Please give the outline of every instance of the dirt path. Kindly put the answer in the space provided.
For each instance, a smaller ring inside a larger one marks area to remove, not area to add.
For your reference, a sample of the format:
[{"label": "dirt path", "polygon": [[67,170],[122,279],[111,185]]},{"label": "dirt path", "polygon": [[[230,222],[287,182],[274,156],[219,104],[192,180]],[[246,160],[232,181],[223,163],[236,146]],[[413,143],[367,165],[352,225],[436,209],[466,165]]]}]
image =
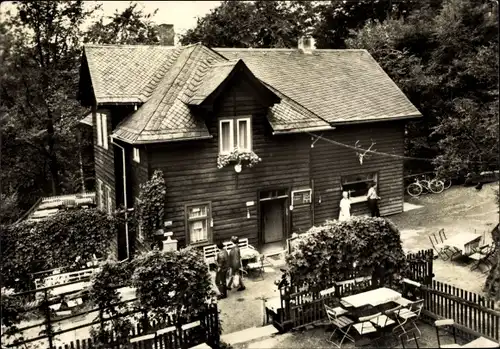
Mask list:
[{"label": "dirt path", "polygon": [[[408,202],[421,207],[396,215],[388,217],[400,228],[403,247],[408,250],[413,251],[432,248],[428,235],[443,228],[448,238],[460,232],[475,232],[484,236],[486,243],[491,242],[490,230],[499,222],[498,209],[495,202],[494,190],[498,188],[498,183],[491,183],[483,186],[482,190],[478,191],[473,187],[467,188],[460,186],[455,186],[440,194],[431,194],[422,196],[418,198],[409,198]],[[435,279],[472,292],[481,293],[486,276],[478,271],[470,271],[470,262],[466,259],[460,259],[452,262],[436,259],[434,265]]]}]

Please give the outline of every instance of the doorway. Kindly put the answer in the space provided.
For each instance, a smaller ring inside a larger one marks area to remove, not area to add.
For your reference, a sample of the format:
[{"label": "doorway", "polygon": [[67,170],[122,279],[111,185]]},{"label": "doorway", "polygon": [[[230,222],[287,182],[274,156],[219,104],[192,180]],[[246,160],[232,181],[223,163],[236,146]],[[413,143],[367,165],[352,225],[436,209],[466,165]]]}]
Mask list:
[{"label": "doorway", "polygon": [[264,244],[279,242],[283,241],[285,234],[285,207],[286,199],[275,199],[261,202],[262,238]]},{"label": "doorway", "polygon": [[288,193],[288,189],[282,188],[284,189],[259,191],[260,217],[260,237],[259,241],[261,247],[270,247],[275,245],[279,245],[282,247],[283,243],[287,237],[287,215]]}]

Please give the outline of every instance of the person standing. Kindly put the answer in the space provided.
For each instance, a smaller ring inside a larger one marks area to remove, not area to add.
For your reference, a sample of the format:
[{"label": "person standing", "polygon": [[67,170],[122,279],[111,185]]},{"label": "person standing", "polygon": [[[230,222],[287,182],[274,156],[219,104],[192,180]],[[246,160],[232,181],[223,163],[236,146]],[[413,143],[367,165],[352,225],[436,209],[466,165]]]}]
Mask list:
[{"label": "person standing", "polygon": [[216,284],[220,293],[217,299],[223,299],[227,297],[227,286],[226,284],[227,280],[227,276],[229,268],[229,256],[227,252],[224,248],[222,241],[219,241],[217,244],[218,252],[216,256],[217,271],[216,272]]},{"label": "person standing", "polygon": [[238,237],[234,236],[231,238],[231,242],[235,245],[231,249],[229,253],[229,259],[231,271],[231,277],[229,283],[229,289],[230,289],[234,279],[236,284],[238,288],[237,291],[241,291],[245,290],[245,286],[243,285],[242,278],[242,266],[240,250],[238,245],[239,241]]},{"label": "person standing", "polygon": [[367,201],[371,214],[372,217],[380,217],[378,202],[380,198],[377,194],[376,190],[378,185],[374,182],[372,182],[368,191],[367,196]]},{"label": "person standing", "polygon": [[343,197],[340,202],[339,222],[340,221],[346,221],[350,219],[350,213],[351,203],[348,197],[348,192],[345,191],[342,193]]}]

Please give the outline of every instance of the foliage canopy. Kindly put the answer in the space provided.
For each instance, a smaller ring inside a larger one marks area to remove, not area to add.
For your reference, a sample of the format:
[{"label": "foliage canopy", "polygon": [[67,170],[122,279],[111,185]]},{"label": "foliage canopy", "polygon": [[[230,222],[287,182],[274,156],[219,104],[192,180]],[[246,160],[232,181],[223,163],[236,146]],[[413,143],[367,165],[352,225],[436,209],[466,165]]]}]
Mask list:
[{"label": "foliage canopy", "polygon": [[1,272],[4,286],[11,287],[17,290],[30,288],[30,274],[36,272],[70,265],[75,261],[76,257],[81,256],[83,260],[90,260],[94,254],[105,256],[109,250],[112,241],[117,235],[116,219],[96,209],[80,209],[61,212],[42,221],[36,222],[25,221],[7,226],[2,226],[1,243],[2,247],[1,262],[2,268]]},{"label": "foliage canopy", "polygon": [[294,284],[299,286],[303,284],[314,285],[320,287],[329,287],[333,280],[343,280],[353,274],[362,275],[372,275],[376,268],[382,267],[387,275],[398,275],[400,271],[405,269],[406,263],[399,232],[395,226],[387,220],[380,218],[353,217],[349,220],[342,222],[328,222],[323,226],[311,228],[306,235],[300,236],[294,251],[286,256],[286,260],[289,267],[289,272]]}]

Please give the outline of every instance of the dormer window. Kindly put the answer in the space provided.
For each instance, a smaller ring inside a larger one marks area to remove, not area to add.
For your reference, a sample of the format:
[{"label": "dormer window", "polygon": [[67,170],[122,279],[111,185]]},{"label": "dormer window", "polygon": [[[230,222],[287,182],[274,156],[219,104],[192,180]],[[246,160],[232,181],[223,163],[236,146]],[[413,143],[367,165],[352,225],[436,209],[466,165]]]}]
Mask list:
[{"label": "dormer window", "polygon": [[240,117],[242,118],[220,119],[219,122],[219,154],[229,154],[235,147],[240,151],[245,151],[247,152],[252,151],[252,142],[251,121],[251,117]]}]

